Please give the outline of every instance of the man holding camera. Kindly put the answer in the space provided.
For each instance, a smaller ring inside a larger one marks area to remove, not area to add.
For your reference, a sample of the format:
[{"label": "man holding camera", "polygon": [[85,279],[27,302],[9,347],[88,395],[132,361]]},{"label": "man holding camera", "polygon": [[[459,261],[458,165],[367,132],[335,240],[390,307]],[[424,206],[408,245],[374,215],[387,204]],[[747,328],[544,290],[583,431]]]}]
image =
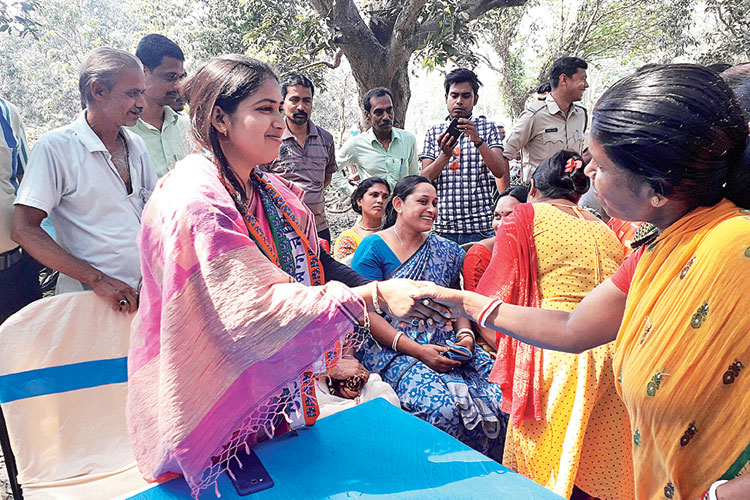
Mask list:
[{"label": "man holding camera", "polygon": [[503,190],[509,186],[508,162],[502,155],[502,144],[495,123],[482,116],[474,118],[472,112],[478,100],[478,90],[481,83],[473,71],[459,67],[447,74],[444,83],[446,102],[450,120],[433,126],[428,129],[420,158],[422,162],[422,174],[435,181],[439,202],[439,215],[434,227],[435,232],[460,244],[475,242],[492,236],[493,193],[496,179],[498,189]]}]

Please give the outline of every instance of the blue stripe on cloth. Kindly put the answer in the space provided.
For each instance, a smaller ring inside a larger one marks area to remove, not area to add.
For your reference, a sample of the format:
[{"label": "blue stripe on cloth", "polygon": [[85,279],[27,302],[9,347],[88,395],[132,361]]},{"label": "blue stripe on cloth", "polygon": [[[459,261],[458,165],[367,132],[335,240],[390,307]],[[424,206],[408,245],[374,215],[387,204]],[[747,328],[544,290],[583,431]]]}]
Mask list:
[{"label": "blue stripe on cloth", "polygon": [[0,403],[6,403],[22,399],[77,390],[111,384],[127,382],[127,357],[118,358],[92,361],[51,367],[4,375],[0,377]]},{"label": "blue stripe on cloth", "polygon": [[[22,143],[16,135],[12,127],[11,116],[11,111],[6,100],[0,99],[0,130],[2,133],[2,138],[5,144],[11,151],[11,172],[10,181],[16,192],[19,186],[17,177],[23,174],[25,159],[19,156],[19,147]],[[25,145],[22,151],[25,157]]]},{"label": "blue stripe on cloth", "polygon": [[17,139],[11,125],[10,109],[4,101],[0,101],[0,128],[2,131],[2,136],[4,141],[8,148],[15,150],[17,146]]}]

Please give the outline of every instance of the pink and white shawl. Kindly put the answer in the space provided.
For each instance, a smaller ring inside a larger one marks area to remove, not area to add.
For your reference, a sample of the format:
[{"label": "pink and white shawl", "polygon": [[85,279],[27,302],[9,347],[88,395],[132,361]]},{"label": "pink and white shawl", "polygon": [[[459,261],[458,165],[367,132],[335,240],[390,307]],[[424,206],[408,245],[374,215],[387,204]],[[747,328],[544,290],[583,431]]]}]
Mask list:
[{"label": "pink and white shawl", "polygon": [[[253,242],[228,192],[218,179],[215,164],[198,155],[190,155],[160,181],[143,213],[139,242],[143,280],[139,310],[133,325],[128,365],[129,383],[127,410],[129,432],[139,468],[147,480],[163,479],[172,474],[183,474],[197,496],[200,490],[210,486],[225,468],[223,462],[263,430],[272,436],[274,420],[299,393],[299,380],[313,365],[322,372],[324,355],[351,330],[365,308],[361,299],[343,285],[333,282],[324,286],[310,287],[300,284],[268,260]],[[285,198],[296,196],[280,179],[273,177],[272,182]],[[313,220],[308,211],[298,216]],[[300,202],[292,208],[307,211]]]}]

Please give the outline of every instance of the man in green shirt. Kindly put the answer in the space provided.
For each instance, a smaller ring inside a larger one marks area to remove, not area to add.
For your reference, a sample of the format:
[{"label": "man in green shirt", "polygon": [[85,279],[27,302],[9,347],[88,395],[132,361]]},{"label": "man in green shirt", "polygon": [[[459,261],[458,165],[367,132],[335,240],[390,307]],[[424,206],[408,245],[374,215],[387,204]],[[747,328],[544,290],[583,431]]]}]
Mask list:
[{"label": "man in green shirt", "polygon": [[190,153],[189,120],[186,116],[178,113],[184,106],[184,101],[179,94],[177,86],[180,80],[186,76],[183,65],[185,56],[179,46],[163,35],[149,34],[140,41],[135,54],[143,64],[145,77],[145,106],[137,124],[129,129],[144,140],[152,163],[158,177],[163,176],[174,167],[176,162]]},{"label": "man in green shirt", "polygon": [[[364,115],[370,127],[368,131],[353,137],[343,145],[337,159],[338,166],[346,176],[348,167],[355,165],[357,172],[349,178],[356,181],[375,176],[386,179],[392,189],[400,178],[410,175],[419,175],[415,135],[393,126],[394,112],[390,90],[383,88],[376,88],[367,92],[363,99]],[[350,195],[354,189],[351,185],[346,188]]]}]

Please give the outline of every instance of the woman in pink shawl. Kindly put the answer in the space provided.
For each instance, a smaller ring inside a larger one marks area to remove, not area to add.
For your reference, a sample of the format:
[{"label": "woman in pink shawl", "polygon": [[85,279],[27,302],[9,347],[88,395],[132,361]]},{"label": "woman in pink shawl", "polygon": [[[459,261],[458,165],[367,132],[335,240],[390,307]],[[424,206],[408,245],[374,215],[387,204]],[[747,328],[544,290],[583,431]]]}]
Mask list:
[{"label": "woman in pink shawl", "polygon": [[[352,332],[368,311],[385,310],[408,321],[446,321],[422,303],[416,303],[407,295],[416,285],[406,280],[367,284],[320,249],[312,215],[299,198],[302,191],[276,176],[258,171],[254,166],[274,160],[278,153],[284,125],[280,111],[282,100],[278,80],[268,65],[248,57],[235,55],[212,59],[185,84],[193,133],[202,153],[188,156],[160,180],[144,212],[139,240],[143,278],[139,312],[133,326],[129,359],[128,426],[139,469],[147,479],[157,480],[182,473],[195,494],[212,485],[237,451],[282,428],[314,423],[318,410],[314,387],[316,374],[334,373],[342,353],[355,342]],[[359,286],[351,289],[332,278]]]}]

